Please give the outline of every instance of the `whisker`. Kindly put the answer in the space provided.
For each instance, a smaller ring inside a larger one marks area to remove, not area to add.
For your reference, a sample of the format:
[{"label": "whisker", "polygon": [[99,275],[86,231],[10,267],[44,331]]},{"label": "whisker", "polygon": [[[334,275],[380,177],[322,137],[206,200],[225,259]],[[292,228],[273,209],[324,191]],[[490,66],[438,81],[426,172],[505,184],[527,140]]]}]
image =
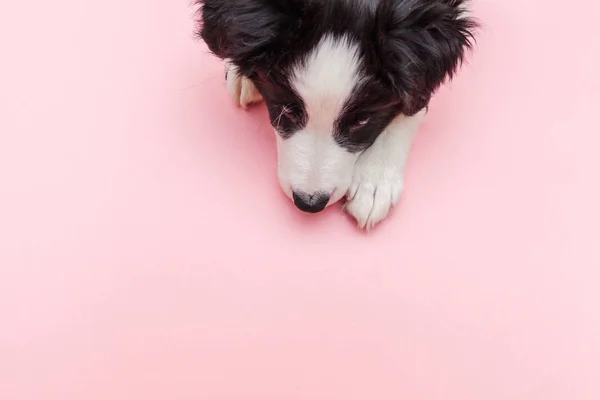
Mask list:
[{"label": "whisker", "polygon": [[282,117],[286,111],[288,109],[289,109],[290,104],[286,105],[281,108],[281,112],[275,121],[276,125],[276,130],[279,131],[279,125]]}]

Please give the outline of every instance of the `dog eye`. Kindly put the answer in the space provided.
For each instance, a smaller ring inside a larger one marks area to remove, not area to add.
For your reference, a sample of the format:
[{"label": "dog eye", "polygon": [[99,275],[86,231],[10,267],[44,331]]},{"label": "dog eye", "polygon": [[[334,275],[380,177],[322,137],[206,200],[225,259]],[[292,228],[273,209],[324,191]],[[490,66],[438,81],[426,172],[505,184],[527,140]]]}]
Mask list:
[{"label": "dog eye", "polygon": [[357,121],[351,128],[351,130],[355,130],[363,127],[369,123],[370,119],[371,118],[365,118]]}]

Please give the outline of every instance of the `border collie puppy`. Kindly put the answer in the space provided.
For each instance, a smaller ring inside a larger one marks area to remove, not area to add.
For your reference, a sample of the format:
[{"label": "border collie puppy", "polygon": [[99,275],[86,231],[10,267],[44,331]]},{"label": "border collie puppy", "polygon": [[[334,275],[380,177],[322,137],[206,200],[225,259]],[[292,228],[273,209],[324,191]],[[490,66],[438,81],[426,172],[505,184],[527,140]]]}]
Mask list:
[{"label": "border collie puppy", "polygon": [[300,210],[315,214],[341,199],[346,198],[345,210],[356,219],[360,228],[369,229],[386,217],[403,191],[404,169],[412,142],[433,93],[458,70],[468,49],[472,46],[476,22],[467,15],[468,0],[197,0],[199,7],[198,33],[214,54],[225,61],[227,86],[236,103],[245,108],[264,99],[277,138],[278,174],[282,189]]}]

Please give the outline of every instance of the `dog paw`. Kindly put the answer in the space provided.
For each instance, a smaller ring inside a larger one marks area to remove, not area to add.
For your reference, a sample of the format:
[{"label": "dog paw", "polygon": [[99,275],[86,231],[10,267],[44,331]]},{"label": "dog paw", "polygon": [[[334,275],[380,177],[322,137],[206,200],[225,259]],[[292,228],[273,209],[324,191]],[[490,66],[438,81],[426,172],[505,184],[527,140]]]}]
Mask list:
[{"label": "dog paw", "polygon": [[404,184],[404,178],[402,169],[398,166],[390,166],[374,162],[368,162],[364,163],[359,163],[356,168],[351,186],[347,195],[347,201],[344,208],[346,212],[355,218],[360,229],[368,230],[374,227],[378,223],[385,219],[398,201],[402,192]]},{"label": "dog paw", "polygon": [[225,64],[225,74],[228,90],[236,105],[246,109],[251,105],[261,101],[262,97],[251,80],[239,74],[237,67],[227,61]]}]

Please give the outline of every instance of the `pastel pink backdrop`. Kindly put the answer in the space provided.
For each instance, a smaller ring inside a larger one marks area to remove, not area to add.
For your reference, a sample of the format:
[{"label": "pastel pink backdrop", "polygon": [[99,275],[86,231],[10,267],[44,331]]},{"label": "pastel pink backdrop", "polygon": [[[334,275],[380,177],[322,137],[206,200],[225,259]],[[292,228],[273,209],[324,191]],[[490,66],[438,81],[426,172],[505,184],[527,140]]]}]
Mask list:
[{"label": "pastel pink backdrop", "polygon": [[278,190],[275,151],[264,108],[245,113],[232,107],[224,86],[222,66],[192,36],[192,14],[188,1],[108,0],[97,2],[61,0],[48,2],[4,1],[0,15],[0,394],[2,400],[192,399],[223,400],[389,399],[458,400],[596,400],[600,398],[600,172],[598,119],[600,7],[596,1],[574,0],[565,5],[521,0],[477,1],[474,8],[484,26],[475,55],[456,81],[437,95],[411,156],[404,199],[391,219],[366,236],[336,206],[318,217],[300,214]]}]

